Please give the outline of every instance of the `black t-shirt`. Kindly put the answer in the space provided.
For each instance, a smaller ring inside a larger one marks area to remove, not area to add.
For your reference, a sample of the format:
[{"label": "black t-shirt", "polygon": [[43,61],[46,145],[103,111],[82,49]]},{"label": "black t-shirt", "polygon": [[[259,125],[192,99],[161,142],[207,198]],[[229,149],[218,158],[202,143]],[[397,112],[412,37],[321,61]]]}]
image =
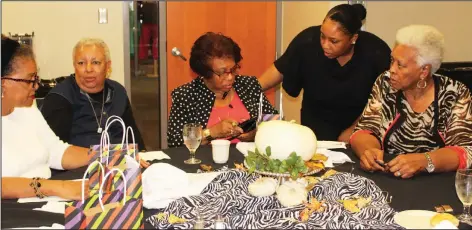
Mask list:
[{"label": "black t-shirt", "polygon": [[292,40],[284,54],[274,62],[275,67],[284,75],[282,86],[287,93],[294,97],[298,96],[301,90],[304,89],[301,113],[301,123],[311,128],[319,140],[336,140],[342,131],[349,127],[360,116],[366,104],[373,85],[378,76],[389,68],[391,50],[385,42],[376,36],[368,32],[360,31],[354,49],[354,53],[350,61],[343,66],[339,64],[336,58],[330,59],[325,56],[320,43],[320,26],[313,26],[302,31]]}]

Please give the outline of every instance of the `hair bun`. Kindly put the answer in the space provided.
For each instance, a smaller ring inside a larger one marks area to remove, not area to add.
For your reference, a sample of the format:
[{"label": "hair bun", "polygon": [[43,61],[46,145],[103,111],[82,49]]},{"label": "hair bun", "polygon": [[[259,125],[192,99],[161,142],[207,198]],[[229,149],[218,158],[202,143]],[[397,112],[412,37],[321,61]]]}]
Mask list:
[{"label": "hair bun", "polygon": [[352,8],[358,17],[361,21],[365,19],[366,17],[367,12],[365,6],[362,4],[355,4],[351,5],[352,7]]}]

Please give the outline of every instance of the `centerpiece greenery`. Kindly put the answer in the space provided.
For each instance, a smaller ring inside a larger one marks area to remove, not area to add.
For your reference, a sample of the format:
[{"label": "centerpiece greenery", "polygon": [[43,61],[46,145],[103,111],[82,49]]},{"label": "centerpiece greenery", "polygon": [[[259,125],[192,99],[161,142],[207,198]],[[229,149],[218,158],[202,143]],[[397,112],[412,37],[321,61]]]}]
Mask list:
[{"label": "centerpiece greenery", "polygon": [[251,173],[256,170],[265,172],[280,173],[288,173],[292,179],[296,179],[300,177],[305,173],[307,173],[308,169],[305,164],[304,160],[294,152],[291,153],[288,158],[284,160],[274,159],[269,158],[271,154],[270,145],[266,149],[265,154],[260,152],[255,147],[255,151],[248,151],[248,154],[245,159],[248,166],[249,167],[248,172]]}]

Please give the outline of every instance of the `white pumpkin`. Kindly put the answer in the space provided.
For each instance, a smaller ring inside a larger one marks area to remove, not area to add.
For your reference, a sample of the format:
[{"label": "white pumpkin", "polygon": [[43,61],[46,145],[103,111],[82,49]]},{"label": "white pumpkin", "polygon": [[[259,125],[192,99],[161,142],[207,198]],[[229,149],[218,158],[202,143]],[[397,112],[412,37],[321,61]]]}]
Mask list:
[{"label": "white pumpkin", "polygon": [[301,204],[305,201],[307,201],[307,197],[308,193],[304,185],[296,181],[287,181],[280,185],[277,189],[277,194],[276,196],[280,203],[285,207],[290,207],[295,206]]},{"label": "white pumpkin", "polygon": [[277,181],[273,178],[267,177],[262,177],[260,178],[259,178],[248,186],[248,190],[251,195],[259,197],[270,196],[275,193],[277,185],[278,185]]},{"label": "white pumpkin", "polygon": [[267,146],[271,146],[271,154],[270,158],[282,160],[286,160],[293,151],[305,161],[310,160],[316,152],[317,143],[317,139],[313,131],[308,127],[292,122],[280,120],[270,120],[272,121],[262,122],[259,126],[255,138],[255,145],[259,151],[265,153]]}]

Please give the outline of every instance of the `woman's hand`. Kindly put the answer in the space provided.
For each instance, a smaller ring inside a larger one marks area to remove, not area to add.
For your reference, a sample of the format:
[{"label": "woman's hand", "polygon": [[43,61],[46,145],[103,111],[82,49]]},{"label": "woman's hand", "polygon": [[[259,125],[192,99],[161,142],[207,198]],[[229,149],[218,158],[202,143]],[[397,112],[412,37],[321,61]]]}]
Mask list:
[{"label": "woman's hand", "polygon": [[240,141],[246,142],[250,142],[254,141],[257,130],[258,129],[255,129],[246,133],[243,133],[237,137]]},{"label": "woman's hand", "polygon": [[210,132],[212,137],[215,138],[222,138],[239,136],[244,131],[237,125],[239,124],[236,120],[227,118],[229,119],[227,119],[223,120],[210,128]]},{"label": "woman's hand", "polygon": [[392,160],[388,163],[389,171],[393,173],[396,177],[400,177],[405,179],[413,176],[417,173],[425,169],[427,164],[427,160],[423,153],[411,153],[409,154],[403,154],[399,155]]},{"label": "woman's hand", "polygon": [[140,163],[141,167],[146,168],[148,168],[150,165],[150,163],[142,159],[140,159]]},{"label": "woman's hand", "polygon": [[360,164],[361,168],[367,171],[373,172],[374,171],[385,171],[385,169],[375,161],[378,161],[383,163],[383,156],[384,154],[382,150],[376,148],[372,148],[364,151],[364,152],[360,157],[361,162]]}]

